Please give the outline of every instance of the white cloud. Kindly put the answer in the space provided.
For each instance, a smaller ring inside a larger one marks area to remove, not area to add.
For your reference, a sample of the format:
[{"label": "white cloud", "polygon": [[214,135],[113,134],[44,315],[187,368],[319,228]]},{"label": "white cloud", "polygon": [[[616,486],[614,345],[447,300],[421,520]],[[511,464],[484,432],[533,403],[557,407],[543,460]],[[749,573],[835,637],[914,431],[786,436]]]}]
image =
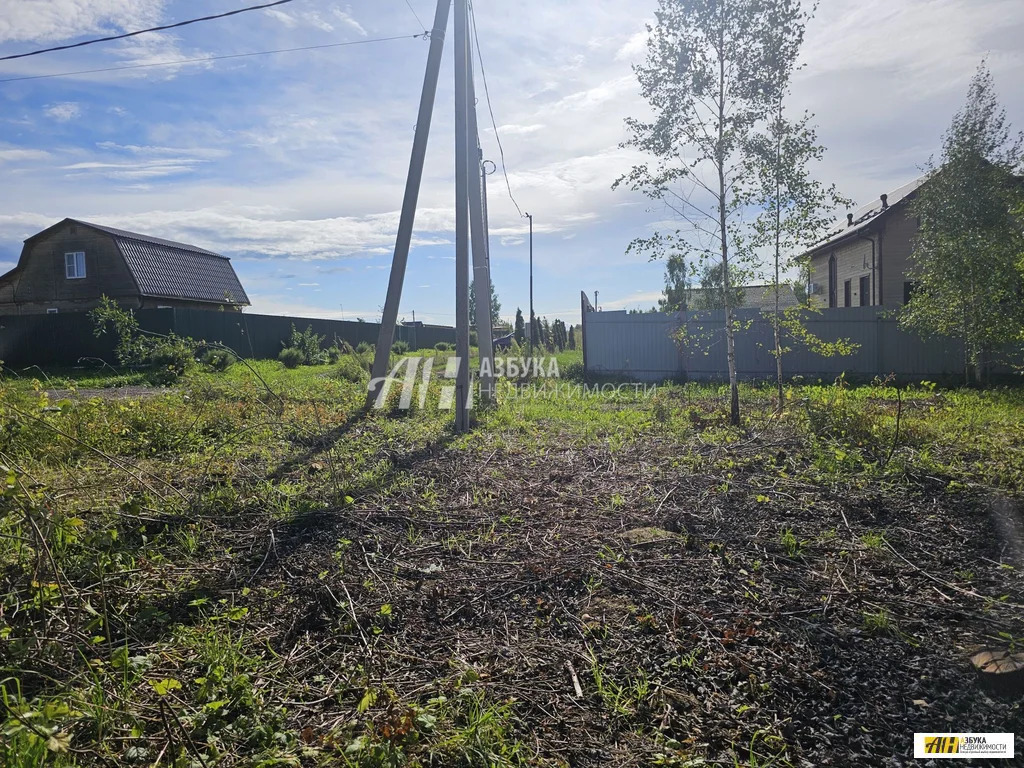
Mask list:
[{"label": "white cloud", "polygon": [[359,22],[354,19],[350,11],[343,11],[338,8],[333,8],[333,15],[344,25],[349,27],[364,37],[368,34]]},{"label": "white cloud", "polygon": [[50,152],[43,150],[13,149],[0,149],[0,163],[8,162],[12,163],[17,162],[24,162],[49,160],[52,156]]},{"label": "white cloud", "polygon": [[130,162],[82,162],[60,167],[64,170],[79,173],[97,173],[112,179],[136,180],[147,179],[154,179],[190,173],[195,170],[196,164],[193,162],[177,160],[154,160],[146,163]]},{"label": "white cloud", "polygon": [[67,122],[81,116],[82,112],[80,105],[75,102],[62,102],[49,105],[45,108],[44,113],[49,117],[59,122]]},{"label": "white cloud", "polygon": [[584,109],[589,109],[603,105],[618,98],[627,93],[632,93],[636,91],[636,78],[630,74],[611,79],[586,89],[567,95],[556,104],[553,109],[557,111]]},{"label": "white cloud", "polygon": [[[81,212],[76,217],[99,223],[194,244],[227,254],[264,258],[286,258],[300,260],[327,260],[391,255],[400,212],[360,217],[339,217],[319,219],[281,219],[279,210],[267,208],[232,208],[224,207],[193,210],[158,210],[137,214],[106,215]],[[448,229],[452,213],[444,210],[432,211],[422,211],[420,217],[424,224],[413,239],[413,247],[448,245],[449,239],[424,233],[436,226],[440,232]],[[41,229],[59,220],[27,214],[0,216],[0,231]],[[128,178],[132,170],[118,170]],[[135,178],[143,177],[147,171],[139,171]]]},{"label": "white cloud", "polygon": [[[526,135],[535,133],[545,130],[544,124],[520,125],[510,124],[499,127],[499,131],[500,135]],[[493,128],[488,130],[493,133]]]},{"label": "white cloud", "polygon": [[627,296],[610,300],[606,300],[600,297],[599,304],[602,309],[610,311],[616,310],[640,308],[647,309],[657,304],[658,300],[663,298],[663,292],[660,290],[656,291],[639,291]]},{"label": "white cloud", "polygon": [[119,30],[143,28],[156,25],[162,13],[165,0],[149,0],[142,2],[135,0],[4,0],[3,13],[0,17],[0,42],[11,41],[42,41],[63,40],[87,34],[104,33]]},{"label": "white cloud", "polygon": [[249,313],[299,317],[315,319],[328,319],[353,321],[360,317],[369,322],[375,322],[379,315],[379,309],[342,309],[338,306],[332,307],[326,307],[295,300],[288,297],[275,294],[263,294],[247,291],[251,304],[245,311]]},{"label": "white cloud", "polygon": [[618,50],[615,55],[615,59],[619,61],[636,62],[641,60],[646,56],[649,34],[645,28],[631,36]]},{"label": "white cloud", "polygon": [[210,160],[224,157],[230,154],[227,150],[212,148],[194,147],[188,148],[145,145],[124,145],[109,141],[97,143],[98,148],[105,150],[123,152],[138,156],[154,155],[159,156],[187,157],[199,160]]}]

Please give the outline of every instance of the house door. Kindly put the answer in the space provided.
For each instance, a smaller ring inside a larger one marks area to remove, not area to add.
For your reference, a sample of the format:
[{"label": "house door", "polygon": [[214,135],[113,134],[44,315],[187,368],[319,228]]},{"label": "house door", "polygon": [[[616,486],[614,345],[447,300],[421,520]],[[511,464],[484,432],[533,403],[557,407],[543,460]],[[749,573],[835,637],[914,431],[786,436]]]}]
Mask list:
[{"label": "house door", "polygon": [[828,272],[828,304],[829,308],[836,308],[838,304],[838,288],[837,267],[835,255],[834,254],[829,257]]},{"label": "house door", "polygon": [[871,306],[871,299],[870,276],[862,276],[859,281],[859,306]]}]

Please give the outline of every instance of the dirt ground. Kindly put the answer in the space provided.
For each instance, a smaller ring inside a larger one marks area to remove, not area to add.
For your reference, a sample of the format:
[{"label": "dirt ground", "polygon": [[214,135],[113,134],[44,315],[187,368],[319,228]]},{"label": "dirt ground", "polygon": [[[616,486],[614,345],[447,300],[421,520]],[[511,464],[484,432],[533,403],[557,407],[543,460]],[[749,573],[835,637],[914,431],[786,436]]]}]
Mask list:
[{"label": "dirt ground", "polygon": [[[513,700],[519,735],[536,759],[571,766],[722,765],[879,766],[911,765],[914,731],[1022,731],[1021,701],[985,690],[968,661],[973,648],[1024,632],[1024,593],[986,499],[963,494],[952,503],[937,478],[913,477],[899,490],[853,484],[826,488],[800,483],[785,440],[705,447],[706,459],[732,470],[695,472],[680,463],[679,446],[654,438],[617,452],[603,446],[532,452],[501,444],[473,454],[439,446],[411,457],[395,453],[396,470],[416,468],[414,480],[379,504],[317,514],[278,530],[254,559],[262,562],[253,583],[282,583],[286,599],[254,608],[267,618],[265,641],[286,658],[295,689],[311,692],[295,723],[315,744],[349,715],[331,697],[340,687],[362,688],[345,670],[366,669],[400,701],[422,700],[468,680],[495,698]],[[387,622],[378,621],[382,603],[391,606]],[[328,565],[342,562],[344,576]]]}]

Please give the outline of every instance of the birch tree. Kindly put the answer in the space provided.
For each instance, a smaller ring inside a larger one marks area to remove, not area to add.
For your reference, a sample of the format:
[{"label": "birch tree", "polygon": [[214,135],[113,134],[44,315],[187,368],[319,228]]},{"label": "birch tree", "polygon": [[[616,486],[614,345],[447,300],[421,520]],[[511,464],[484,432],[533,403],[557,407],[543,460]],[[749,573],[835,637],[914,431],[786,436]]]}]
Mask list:
[{"label": "birch tree", "polygon": [[939,334],[963,341],[965,383],[969,383],[972,369],[977,382],[981,382],[986,356],[1000,346],[1020,337],[1024,328],[1024,284],[1019,262],[1024,248],[1024,233],[1018,213],[1022,202],[1022,181],[1018,175],[1024,162],[1024,137],[1013,134],[996,96],[992,76],[983,63],[970,84],[967,102],[946,132],[941,159],[928,165],[929,176],[912,205],[912,212],[920,217],[920,226],[911,261],[910,276],[915,286],[909,303],[901,313],[901,323],[926,335]]},{"label": "birch tree", "polygon": [[615,182],[642,193],[667,208],[679,227],[633,242],[629,249],[647,251],[653,259],[681,252],[699,260],[712,259],[721,263],[725,304],[725,329],[730,390],[730,420],[736,426],[740,419],[733,305],[729,300],[730,289],[741,281],[744,257],[750,259],[753,251],[733,247],[744,240],[741,213],[750,179],[749,136],[785,86],[800,46],[807,17],[798,0],[659,0],[655,25],[651,26],[646,63],[634,67],[642,94],[652,107],[652,119],[628,118],[625,124],[630,137],[624,144],[652,156]]},{"label": "birch tree", "polygon": [[853,203],[839,195],[835,185],[826,186],[811,175],[811,166],[821,160],[825,148],[818,143],[811,115],[806,113],[795,120],[787,119],[784,102],[789,90],[782,89],[777,92],[770,119],[762,132],[754,135],[750,143],[750,154],[756,182],[751,185],[751,204],[762,211],[753,223],[755,247],[767,249],[771,256],[774,302],[772,318],[776,367],[778,407],[781,411],[784,398],[783,343],[782,336],[784,326],[800,322],[799,313],[792,313],[784,320],[780,301],[783,285],[782,274],[794,267],[803,268],[797,260],[800,253],[826,233],[832,221],[832,211]]}]

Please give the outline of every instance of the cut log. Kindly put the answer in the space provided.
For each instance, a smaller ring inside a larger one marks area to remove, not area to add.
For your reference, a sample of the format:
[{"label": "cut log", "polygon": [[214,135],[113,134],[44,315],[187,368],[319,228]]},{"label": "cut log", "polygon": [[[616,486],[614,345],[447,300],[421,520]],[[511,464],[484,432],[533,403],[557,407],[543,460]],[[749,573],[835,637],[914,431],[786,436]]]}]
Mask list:
[{"label": "cut log", "polygon": [[978,673],[981,681],[985,686],[1002,693],[1013,694],[1024,693],[1024,653],[1012,651],[1008,649],[985,649],[972,656],[971,661]]}]

